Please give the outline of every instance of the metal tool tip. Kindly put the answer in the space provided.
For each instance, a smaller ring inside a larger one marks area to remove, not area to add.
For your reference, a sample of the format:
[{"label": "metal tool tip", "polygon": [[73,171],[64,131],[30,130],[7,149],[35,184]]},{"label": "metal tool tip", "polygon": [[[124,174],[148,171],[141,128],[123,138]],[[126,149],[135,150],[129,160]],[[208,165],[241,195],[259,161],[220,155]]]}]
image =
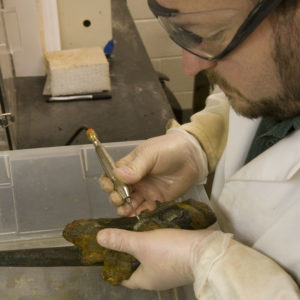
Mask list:
[{"label": "metal tool tip", "polygon": [[140,218],[135,209],[133,206],[132,202],[131,201],[130,197],[127,197],[125,200],[127,203],[131,208],[135,216],[138,220],[139,222],[140,220]]}]

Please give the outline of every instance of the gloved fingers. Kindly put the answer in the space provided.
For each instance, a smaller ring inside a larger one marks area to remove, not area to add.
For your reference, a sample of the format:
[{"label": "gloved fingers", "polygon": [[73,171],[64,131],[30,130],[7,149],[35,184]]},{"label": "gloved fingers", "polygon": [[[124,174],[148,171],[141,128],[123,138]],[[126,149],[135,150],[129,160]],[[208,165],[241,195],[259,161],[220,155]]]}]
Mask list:
[{"label": "gloved fingers", "polygon": [[112,191],[109,195],[109,199],[110,203],[114,205],[115,206],[119,207],[123,205],[124,204],[124,200],[122,198],[119,194],[118,192],[114,191]]},{"label": "gloved fingers", "polygon": [[105,247],[121,252],[125,252],[129,254],[133,255],[134,249],[135,249],[135,245],[138,241],[138,239],[134,238],[132,238],[132,234],[135,235],[139,233],[137,232],[133,232],[121,229],[114,229],[110,228],[108,229],[104,229],[98,232],[97,237],[97,241],[101,246]]},{"label": "gloved fingers", "polygon": [[[147,260],[152,259],[149,264],[152,265],[152,261],[156,261],[157,257],[160,257],[160,253],[169,254],[169,258],[176,258],[176,253],[182,253],[186,252],[189,254],[191,242],[195,239],[206,237],[212,231],[204,230],[193,230],[171,229],[160,229],[143,232],[137,232],[120,229],[108,228],[109,229],[104,229],[98,232],[97,237],[98,243],[103,246],[120,252],[125,252],[130,254],[137,258],[143,264],[143,257]],[[186,242],[178,247],[178,242],[181,240]],[[155,265],[156,268],[164,268],[160,265]]]},{"label": "gloved fingers", "polygon": [[[129,187],[132,203],[134,207],[139,213],[146,209],[151,210],[155,209],[156,205],[155,202],[158,201],[163,202],[164,200],[161,194],[151,183],[147,183],[147,181],[143,181],[139,183],[133,188],[138,192],[134,192],[132,187],[130,185]],[[99,180],[100,185],[103,190],[109,193],[109,200],[111,204],[118,207],[117,212],[120,216],[127,216],[132,215],[132,211],[129,205],[124,202],[119,193],[115,191],[112,181],[104,174],[102,174]]]},{"label": "gloved fingers", "polygon": [[141,205],[137,208],[137,213],[139,214],[143,211],[148,210],[152,211],[157,207],[156,202],[150,201],[143,201]]},{"label": "gloved fingers", "polygon": [[115,191],[114,190],[114,185],[110,178],[107,177],[106,174],[101,174],[101,175],[98,181],[100,186],[102,190],[108,193],[109,193],[109,200],[111,204],[118,207],[122,205],[123,205],[124,201],[119,194]]},{"label": "gloved fingers", "polygon": [[[161,273],[152,272],[146,268],[141,264],[138,268],[131,276],[128,280],[124,280],[121,284],[126,287],[132,289],[156,290],[157,291],[170,289],[179,286],[192,283],[192,278],[188,279],[182,278],[178,272],[176,276],[176,267],[174,268],[173,273],[168,276],[169,271],[164,274],[163,270]],[[175,274],[175,279],[174,277]]]},{"label": "gloved fingers", "polygon": [[125,183],[128,184],[134,184],[141,180],[144,176],[150,172],[154,165],[157,157],[157,152],[153,151],[151,147],[148,146],[152,144],[152,139],[149,139],[139,145],[131,152],[116,163],[116,168],[114,171],[117,177]]},{"label": "gloved fingers", "polygon": [[[139,216],[142,212],[147,210],[152,211],[156,208],[156,202],[148,201],[143,201],[137,208],[133,203],[134,208]],[[118,207],[117,212],[120,216],[135,216],[132,210],[128,204],[125,204],[124,206]]]},{"label": "gloved fingers", "polygon": [[[121,284],[126,287],[132,289],[140,289],[141,287],[141,283],[138,282],[143,278],[143,276],[144,271],[142,270],[144,269],[142,265],[140,265],[137,269],[131,276],[128,280],[123,280]],[[143,287],[145,289],[147,289],[147,286],[146,288],[144,284]],[[145,280],[143,279],[143,284]],[[142,275],[140,275],[141,273]]]},{"label": "gloved fingers", "polygon": [[151,202],[167,202],[175,199],[183,195],[182,189],[187,190],[190,186],[190,184],[194,182],[193,178],[187,178],[185,182],[180,182],[180,178],[175,177],[174,175],[171,179],[170,176],[151,176],[141,181],[134,186],[134,190],[143,196],[143,198]]},{"label": "gloved fingers", "polygon": [[[146,210],[153,211],[156,207],[156,202],[144,200],[144,198],[140,197],[140,203],[133,201],[132,202],[133,205],[138,215],[142,212]],[[131,207],[127,204],[125,204],[117,208],[117,211],[118,215],[123,216],[134,216],[134,212],[133,214]]]},{"label": "gloved fingers", "polygon": [[[154,290],[152,289],[160,290],[157,285],[159,283],[153,284],[152,285],[153,281],[158,281],[149,274],[148,274],[143,265],[140,265],[137,269],[131,276],[128,280],[124,280],[121,284],[126,287],[132,289],[139,289]],[[150,275],[149,279],[147,275]],[[159,276],[155,276],[156,278]]]},{"label": "gloved fingers", "polygon": [[110,178],[107,177],[106,174],[102,173],[98,181],[100,186],[103,191],[110,193],[114,190],[114,186],[113,183]]},{"label": "gloved fingers", "polygon": [[[141,195],[136,201],[136,207],[139,212],[146,208],[154,209],[154,204],[150,204],[155,201],[164,202],[169,201],[179,197],[194,184],[199,176],[199,167],[196,163],[199,158],[198,152],[194,150],[193,144],[181,133],[173,133],[147,140],[136,147],[133,151],[117,162],[114,171],[117,178],[121,180],[129,186],[131,193],[135,193]],[[100,183],[102,189],[110,193],[110,200],[114,205],[119,206],[119,215],[126,215],[131,214],[130,210],[117,193],[113,192],[113,184],[106,176],[101,176]]]},{"label": "gloved fingers", "polygon": [[193,280],[193,274],[191,264],[190,264],[194,249],[199,250],[199,247],[194,247],[195,243],[198,244],[209,234],[209,231],[203,230],[198,231],[194,230],[162,229],[144,232],[135,232],[117,229],[104,229],[99,232],[97,236],[97,240],[100,245],[120,252],[124,252],[130,254],[136,258],[141,264],[138,269],[134,272],[128,280],[121,283],[131,288],[137,288],[161,290],[191,283]]},{"label": "gloved fingers", "polygon": [[132,168],[128,166],[123,165],[120,167],[116,166],[115,170],[114,168],[114,173],[118,179],[119,179],[125,183],[126,184],[133,184],[139,181],[139,179]]},{"label": "gloved fingers", "polygon": [[[134,215],[130,206],[126,203],[125,202],[122,206],[118,207],[117,211],[118,215],[123,216],[132,216]],[[137,209],[141,204],[144,200],[142,196],[138,193],[133,193],[135,192],[131,193],[131,199],[133,207],[137,210]]]},{"label": "gloved fingers", "polygon": [[[156,201],[163,202],[167,201],[164,196],[162,192],[159,190],[163,189],[165,189],[159,185],[162,184],[161,179],[158,183],[158,181],[153,179],[154,178],[148,178],[141,181],[134,186],[134,190],[140,194],[143,198],[144,199],[150,202],[154,202]],[[165,192],[167,191],[166,189]]]}]

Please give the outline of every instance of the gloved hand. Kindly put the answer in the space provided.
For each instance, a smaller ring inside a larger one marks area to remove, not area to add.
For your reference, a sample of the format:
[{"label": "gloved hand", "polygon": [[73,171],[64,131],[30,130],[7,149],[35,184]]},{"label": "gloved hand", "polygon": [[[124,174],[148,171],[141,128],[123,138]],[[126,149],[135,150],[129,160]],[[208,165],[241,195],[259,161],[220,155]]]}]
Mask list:
[{"label": "gloved hand", "polygon": [[162,290],[193,283],[196,299],[215,300],[220,299],[220,295],[225,300],[257,299],[276,300],[300,300],[299,288],[293,279],[276,262],[259,252],[232,239],[232,234],[217,231],[203,230],[160,229],[146,232],[136,232],[117,229],[104,229],[98,233],[97,240],[102,246],[131,254],[138,259],[141,264],[128,280],[124,280],[121,284],[129,288],[155,290]]},{"label": "gloved hand", "polygon": [[[206,156],[199,143],[194,137],[183,130],[176,128],[168,131],[168,134],[161,136],[149,139],[139,145],[133,151],[116,163],[117,168],[114,171],[116,177],[130,186],[132,202],[138,213],[146,209],[154,210],[156,201],[164,202],[173,200],[183,195],[197,180],[201,182],[205,180],[208,173],[208,169]],[[110,194],[110,200],[114,205],[119,206],[117,211],[119,215],[127,216],[132,215],[132,211],[128,205],[123,205],[123,201],[117,192],[113,191],[113,185],[110,179],[103,174],[99,181],[101,188]]]},{"label": "gloved hand", "polygon": [[117,229],[104,229],[98,233],[97,240],[100,245],[114,250],[128,253],[135,257],[141,264],[128,280],[123,281],[121,284],[129,288],[153,290],[163,290],[187,284],[191,284],[194,280],[191,262],[193,262],[194,251],[198,251],[202,243],[213,232],[208,230],[190,230],[168,229],[162,229],[145,232],[136,232]]}]

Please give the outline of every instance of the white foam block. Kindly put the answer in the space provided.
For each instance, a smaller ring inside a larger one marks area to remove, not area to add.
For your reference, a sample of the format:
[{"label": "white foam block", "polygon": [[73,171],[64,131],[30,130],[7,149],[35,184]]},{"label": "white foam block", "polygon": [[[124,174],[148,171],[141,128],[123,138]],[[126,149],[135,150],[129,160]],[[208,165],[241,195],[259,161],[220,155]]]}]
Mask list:
[{"label": "white foam block", "polygon": [[81,48],[47,52],[46,55],[46,59],[48,67],[48,74],[50,93],[53,96],[72,95],[76,94],[97,93],[111,89],[109,73],[109,65],[102,48],[100,47],[89,47],[87,48]]}]

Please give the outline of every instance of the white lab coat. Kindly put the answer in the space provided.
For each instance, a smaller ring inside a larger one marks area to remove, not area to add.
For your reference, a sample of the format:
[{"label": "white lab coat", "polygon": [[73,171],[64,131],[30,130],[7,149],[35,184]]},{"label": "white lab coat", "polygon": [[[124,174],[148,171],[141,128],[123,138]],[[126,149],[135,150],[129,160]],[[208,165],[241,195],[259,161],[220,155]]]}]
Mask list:
[{"label": "white lab coat", "polygon": [[232,233],[237,240],[262,252],[276,261],[293,276],[300,286],[300,153],[300,130],[296,131],[261,154],[247,164],[243,166],[247,154],[260,120],[251,120],[237,115],[234,111],[230,109],[230,119],[227,145],[216,170],[211,200],[217,214],[220,225],[223,231]]},{"label": "white lab coat", "polygon": [[248,300],[253,299],[276,300],[285,300],[300,299],[300,273],[300,188],[300,130],[296,131],[289,136],[280,141],[248,163],[243,165],[261,119],[251,120],[238,115],[230,108],[224,93],[212,94],[207,100],[206,109],[192,116],[191,122],[181,125],[180,130],[184,130],[197,138],[208,160],[209,169],[215,172],[214,182],[211,195],[211,203],[217,215],[221,231],[234,234],[234,241],[231,236],[218,231],[211,235],[201,246],[198,251],[193,251],[191,262],[192,269],[194,276],[194,288],[197,299],[206,300]]}]

